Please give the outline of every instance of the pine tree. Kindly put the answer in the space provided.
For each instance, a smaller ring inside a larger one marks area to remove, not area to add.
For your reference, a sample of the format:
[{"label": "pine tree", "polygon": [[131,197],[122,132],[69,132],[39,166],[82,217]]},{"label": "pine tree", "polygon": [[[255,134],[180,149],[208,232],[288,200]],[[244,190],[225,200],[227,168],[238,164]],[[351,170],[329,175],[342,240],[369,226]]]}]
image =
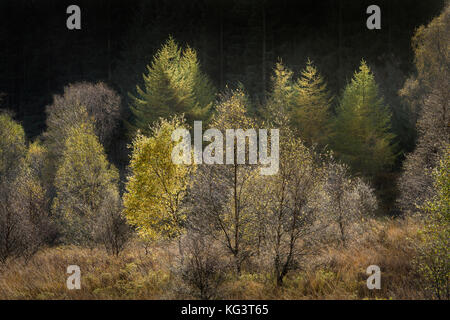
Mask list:
[{"label": "pine tree", "polygon": [[390,113],[384,103],[378,92],[378,87],[374,80],[374,77],[364,60],[360,64],[359,72],[355,72],[354,77],[345,89],[338,110],[334,125],[333,141],[332,145],[337,154],[344,162],[348,163],[354,172],[362,174],[369,177],[374,177],[382,170],[392,165],[395,159],[393,142],[394,136],[390,131]]},{"label": "pine tree", "polygon": [[301,76],[297,80],[294,86],[294,97],[292,115],[294,125],[298,130],[301,138],[308,146],[316,143],[324,145],[329,137],[330,125],[330,116],[329,111],[332,100],[328,91],[326,84],[314,65],[309,59],[306,68],[302,71]]},{"label": "pine tree", "polygon": [[130,94],[131,102],[130,108],[132,113],[132,118],[129,124],[129,128],[132,133],[138,128],[144,133],[149,133],[151,124],[159,118],[166,118],[174,114],[180,114],[184,113],[189,123],[195,120],[205,120],[208,118],[210,109],[214,98],[214,89],[208,77],[201,71],[199,62],[195,50],[189,47],[183,50],[178,45],[173,38],[169,38],[154,57],[150,65],[147,66],[148,73],[143,75],[144,81],[144,87],[137,86],[135,95]]}]

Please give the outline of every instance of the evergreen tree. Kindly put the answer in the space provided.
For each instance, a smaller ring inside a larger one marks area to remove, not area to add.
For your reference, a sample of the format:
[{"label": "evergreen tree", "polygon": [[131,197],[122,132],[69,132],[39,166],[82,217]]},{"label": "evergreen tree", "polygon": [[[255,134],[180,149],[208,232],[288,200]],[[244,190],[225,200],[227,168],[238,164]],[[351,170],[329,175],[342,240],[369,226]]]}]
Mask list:
[{"label": "evergreen tree", "polygon": [[282,61],[278,61],[275,66],[271,80],[272,83],[271,90],[268,96],[268,101],[267,101],[265,118],[272,121],[282,115],[286,115],[290,116],[290,111],[292,110],[293,94],[294,93],[293,86],[293,72],[289,69],[283,65]]},{"label": "evergreen tree", "polygon": [[132,114],[132,118],[128,128],[133,132],[137,129],[141,130],[145,133],[149,133],[151,124],[159,118],[166,118],[173,114],[180,114],[184,113],[189,123],[195,120],[205,120],[208,118],[210,109],[214,98],[214,89],[208,78],[200,69],[200,65],[195,50],[189,47],[183,50],[178,45],[171,37],[166,42],[154,57],[151,64],[147,66],[148,73],[143,75],[144,81],[144,87],[136,86],[137,95],[129,95],[132,101],[130,107]]},{"label": "evergreen tree", "polygon": [[374,77],[364,60],[360,64],[359,72],[355,72],[354,77],[345,89],[339,106],[337,112],[337,116],[335,120],[332,146],[336,153],[344,162],[348,163],[354,172],[362,174],[369,177],[374,177],[382,171],[392,165],[395,159],[393,142],[394,136],[390,131],[390,120],[391,116],[381,97],[379,96],[378,87],[374,80]]},{"label": "evergreen tree", "polygon": [[311,61],[308,60],[306,68],[301,72],[301,77],[297,79],[294,88],[294,98],[292,114],[294,125],[298,130],[301,138],[307,145],[311,145],[317,143],[324,145],[329,137],[330,125],[330,117],[329,110],[332,101],[325,82]]},{"label": "evergreen tree", "polygon": [[[272,78],[272,87],[268,99],[265,118],[270,121],[283,122],[273,124],[283,126],[288,123],[307,145],[311,145],[317,143],[323,145],[328,141],[330,130],[330,116],[329,111],[331,99],[323,79],[317,71],[317,70],[309,59],[306,68],[302,71],[301,76],[297,79],[293,79],[293,72],[280,61],[276,64]],[[281,120],[284,116],[285,120]]]}]

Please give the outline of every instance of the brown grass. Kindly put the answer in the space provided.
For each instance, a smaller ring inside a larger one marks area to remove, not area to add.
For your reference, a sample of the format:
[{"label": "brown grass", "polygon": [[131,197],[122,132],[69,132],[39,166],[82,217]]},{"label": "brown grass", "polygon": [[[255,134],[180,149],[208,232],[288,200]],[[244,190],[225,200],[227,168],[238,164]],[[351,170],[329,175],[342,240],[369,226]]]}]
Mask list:
[{"label": "brown grass", "polygon": [[[411,263],[415,253],[412,243],[417,235],[418,225],[409,221],[372,221],[372,230],[357,243],[347,248],[331,245],[323,249],[318,256],[308,258],[307,265],[310,267],[288,274],[283,287],[277,288],[269,272],[251,273],[244,272],[240,277],[229,274],[221,288],[221,297],[225,299],[423,299],[422,290],[418,284],[420,280],[413,270]],[[178,299],[193,298],[181,289],[181,280],[171,271],[176,263],[176,244],[166,244],[154,245],[147,256],[144,249],[133,243],[118,257],[108,256],[104,250],[75,247],[48,248],[39,252],[27,263],[17,260],[0,267],[0,299]],[[366,284],[366,268],[373,264],[381,267],[382,290],[368,290]],[[73,264],[81,267],[81,290],[67,290],[66,285],[66,267]]]}]

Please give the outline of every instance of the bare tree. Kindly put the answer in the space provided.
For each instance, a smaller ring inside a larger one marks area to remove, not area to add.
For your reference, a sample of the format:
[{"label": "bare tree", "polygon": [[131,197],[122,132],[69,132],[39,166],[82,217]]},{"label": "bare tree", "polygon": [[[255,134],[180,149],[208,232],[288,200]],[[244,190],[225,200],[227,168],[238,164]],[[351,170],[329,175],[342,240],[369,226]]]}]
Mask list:
[{"label": "bare tree", "polygon": [[111,254],[118,256],[125,246],[131,235],[131,229],[122,213],[122,204],[118,191],[112,189],[107,191],[101,207],[99,215],[96,221],[96,237],[100,243],[102,243],[107,251]]},{"label": "bare tree", "polygon": [[327,211],[327,215],[331,221],[331,226],[337,228],[337,232],[341,244],[345,247],[354,235],[352,227],[356,224],[362,222],[363,218],[373,214],[377,207],[377,201],[372,188],[359,178],[352,178],[349,174],[349,170],[346,165],[335,162],[332,159],[327,168],[327,181],[325,186],[328,196]]},{"label": "bare tree", "polygon": [[44,143],[47,149],[47,163],[48,183],[52,185],[56,169],[60,163],[65,146],[65,143],[72,128],[83,123],[92,123],[95,135],[99,138],[100,143],[106,148],[109,146],[115,129],[118,123],[120,115],[120,97],[103,83],[94,84],[84,82],[67,85],[64,89],[64,95],[54,95],[52,104],[46,107],[46,111],[47,117],[46,121],[47,129],[43,134]]},{"label": "bare tree", "polygon": [[185,244],[185,257],[182,262],[181,271],[181,277],[189,287],[192,294],[201,299],[213,299],[219,297],[219,288],[225,279],[225,272],[226,268],[220,255],[220,251],[215,245],[214,238],[198,234],[192,233],[187,236]]},{"label": "bare tree", "polygon": [[260,178],[254,190],[259,196],[257,207],[261,223],[264,227],[265,233],[264,237],[267,250],[273,262],[275,278],[278,286],[282,285],[284,279],[288,272],[298,267],[301,261],[301,257],[311,252],[317,237],[317,233],[324,229],[319,219],[321,213],[320,200],[323,195],[322,189],[323,171],[315,162],[311,153],[299,139],[295,139],[292,135],[284,135],[280,159],[280,168],[278,174],[264,178]]},{"label": "bare tree", "polygon": [[425,200],[429,200],[434,196],[432,170],[437,167],[439,160],[444,154],[446,146],[450,141],[450,133],[448,103],[450,99],[450,57],[448,50],[450,39],[450,5],[447,4],[442,13],[428,24],[417,29],[413,39],[413,46],[415,53],[415,62],[417,73],[408,79],[400,93],[412,107],[419,110],[419,118],[417,122],[418,136],[416,148],[412,153],[407,156],[403,166],[403,173],[399,181],[399,188],[400,192],[399,205],[406,214],[419,212],[418,208]]},{"label": "bare tree", "polygon": [[76,115],[76,111],[80,106],[84,106],[89,116],[93,118],[96,134],[103,145],[107,146],[118,123],[120,115],[120,98],[115,92],[102,82],[94,84],[92,83],[82,82],[68,85],[64,89],[63,95],[55,95],[52,105],[47,106],[46,112],[48,116],[47,121],[47,125],[49,129],[48,136],[51,137],[51,130],[61,130],[65,127],[74,125],[73,121],[77,122]]}]

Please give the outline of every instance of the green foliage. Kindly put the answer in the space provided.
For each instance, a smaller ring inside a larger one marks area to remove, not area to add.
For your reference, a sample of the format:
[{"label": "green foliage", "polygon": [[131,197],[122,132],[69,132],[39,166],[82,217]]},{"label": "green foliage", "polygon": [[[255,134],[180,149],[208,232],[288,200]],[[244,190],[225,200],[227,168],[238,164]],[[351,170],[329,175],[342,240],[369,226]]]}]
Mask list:
[{"label": "green foliage", "polygon": [[46,156],[47,152],[45,148],[38,140],[29,144],[20,176],[20,183],[17,192],[22,194],[22,198],[26,204],[25,207],[27,215],[37,233],[36,238],[37,245],[41,241],[50,242],[54,236],[54,230],[50,215],[50,201],[48,193],[49,187],[46,181]]},{"label": "green foliage", "polygon": [[370,177],[374,177],[384,169],[388,169],[393,163],[395,159],[393,142],[394,136],[390,131],[390,121],[391,115],[379,94],[378,87],[374,80],[373,75],[364,60],[360,64],[359,72],[355,72],[354,76],[352,80],[345,89],[339,106],[337,110],[337,116],[334,123],[333,140],[332,145],[337,154],[342,160],[350,165],[353,171]]},{"label": "green foliage", "polygon": [[178,45],[172,38],[169,38],[159,51],[155,55],[151,64],[147,66],[147,74],[143,75],[144,81],[144,87],[136,86],[136,95],[129,94],[132,101],[130,108],[133,116],[129,127],[133,132],[138,129],[147,134],[150,132],[149,128],[159,117],[166,118],[174,114],[184,114],[189,122],[196,120],[207,120],[209,116],[209,112],[214,98],[214,89],[209,79],[200,69],[200,65],[195,50],[189,47],[183,50]]},{"label": "green foliage", "polygon": [[35,144],[31,145],[29,151],[27,149],[24,131],[21,125],[16,122],[7,113],[1,113],[0,118],[0,235],[0,261],[5,262],[7,258],[23,256],[28,257],[35,253],[47,235],[45,226],[47,222],[46,218],[47,200],[45,190],[39,178],[39,164],[32,166],[32,158],[41,159],[40,152]]},{"label": "green foliage", "polygon": [[315,143],[322,145],[326,144],[329,137],[330,125],[330,106],[332,101],[325,82],[311,61],[308,59],[307,67],[302,71],[300,79],[298,78],[294,86],[294,101],[292,113],[294,125],[298,129],[300,137],[307,145],[311,145]]},{"label": "green foliage", "polygon": [[426,225],[422,233],[422,245],[419,251],[418,262],[419,270],[426,279],[426,288],[438,299],[450,299],[450,288],[449,284],[450,276],[450,176],[450,148],[447,148],[444,158],[440,161],[440,165],[434,172],[436,195],[432,200],[426,201],[422,208],[427,214]]},{"label": "green foliage", "polygon": [[23,157],[24,157],[26,152],[25,137],[24,131],[21,125],[14,121],[10,115],[6,113],[0,113],[0,176],[4,182],[7,176],[12,176],[18,169],[18,165]]},{"label": "green foliage", "polygon": [[55,107],[55,108],[47,107],[47,129],[43,134],[44,144],[47,150],[47,167],[46,171],[50,175],[46,178],[49,184],[54,184],[54,176],[62,160],[62,154],[65,148],[66,140],[70,136],[70,132],[74,126],[80,125],[82,123],[92,127],[88,130],[93,130],[94,126],[85,107],[80,105],[75,105],[64,109]]},{"label": "green foliage", "polygon": [[188,186],[189,176],[194,167],[174,164],[171,157],[173,149],[177,143],[171,140],[173,130],[186,126],[182,117],[175,116],[170,120],[162,119],[151,128],[153,134],[149,137],[139,134],[133,139],[132,149],[133,149],[130,163],[131,175],[128,179],[124,196],[124,212],[129,223],[137,227],[139,235],[144,239],[149,241],[164,237],[172,237],[179,234],[186,218],[180,207]]},{"label": "green foliage", "polygon": [[289,69],[283,65],[281,61],[277,62],[273,71],[275,73],[272,77],[272,86],[271,91],[269,95],[269,101],[268,105],[269,109],[268,112],[276,112],[275,108],[280,108],[286,111],[290,110],[292,102],[293,94],[293,72]]},{"label": "green foliage", "polygon": [[415,56],[415,63],[417,70],[417,79],[421,85],[425,86],[426,90],[438,86],[443,89],[448,88],[448,65],[450,58],[448,53],[449,49],[450,33],[449,29],[450,19],[450,5],[447,4],[442,13],[426,26],[420,26],[417,30],[412,40],[412,44]]},{"label": "green foliage", "polygon": [[251,103],[249,98],[242,87],[234,90],[229,90],[228,87],[226,92],[220,96],[220,102],[215,107],[215,113],[211,120],[211,127],[225,132],[226,129],[246,129],[255,128],[255,121],[248,115],[248,111],[251,107]]},{"label": "green foliage", "polygon": [[116,190],[118,179],[118,171],[108,163],[104,150],[95,134],[91,123],[83,123],[70,129],[63,153],[61,163],[57,170],[55,179],[56,197],[53,204],[53,208],[59,218],[62,225],[65,241],[70,242],[89,242],[93,240],[93,221],[97,218],[108,190]]},{"label": "green foliage", "polygon": [[[306,67],[302,72],[300,77],[296,79],[293,78],[293,72],[287,68],[279,61],[274,68],[274,74],[272,78],[272,87],[266,108],[266,118],[273,120],[275,119],[275,125],[285,125],[282,123],[289,123],[292,128],[296,130],[301,139],[308,145],[317,143],[324,146],[329,138],[330,124],[330,115],[329,111],[332,100],[323,79],[312,62],[308,60]],[[283,120],[280,118],[283,114],[287,118]]]}]

